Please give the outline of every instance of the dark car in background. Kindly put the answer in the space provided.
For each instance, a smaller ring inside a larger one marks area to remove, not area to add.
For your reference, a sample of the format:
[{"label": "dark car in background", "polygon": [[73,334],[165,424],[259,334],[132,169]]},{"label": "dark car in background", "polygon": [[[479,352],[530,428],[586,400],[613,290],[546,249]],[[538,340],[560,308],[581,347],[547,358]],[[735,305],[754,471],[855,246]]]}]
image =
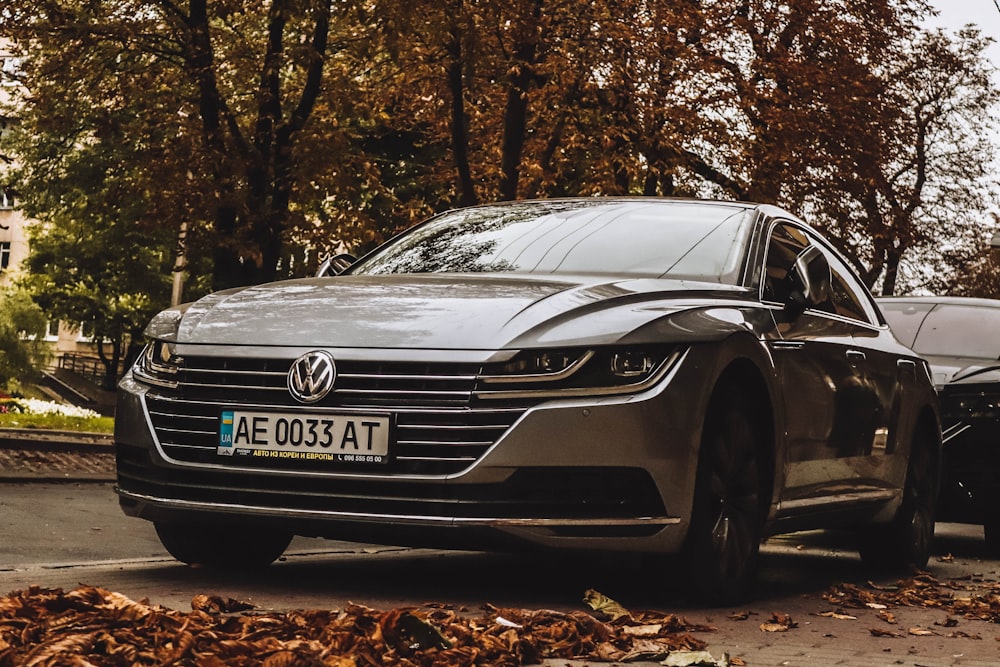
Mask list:
[{"label": "dark car in background", "polygon": [[928,297],[886,297],[878,299],[888,321],[898,337],[931,364],[934,382],[940,396],[943,439],[942,487],[939,508],[939,520],[984,525],[986,541],[991,551],[1000,552],[1000,300],[932,296]]},{"label": "dark car in background", "polygon": [[270,564],[295,534],[394,544],[481,549],[536,549],[682,555],[685,565],[671,570],[705,600],[741,597],[752,584],[760,540],[769,534],[834,526],[857,529],[864,558],[879,565],[924,565],[933,534],[940,444],[937,402],[925,362],[895,339],[870,294],[831,246],[805,223],[775,207],[719,201],[587,198],[486,205],[442,213],[354,262],[337,260],[341,274],[229,290],[162,312],[147,327],[148,346],[120,386],[116,417],[117,491],[125,513],[153,521],[164,547],[180,561],[230,568]]}]

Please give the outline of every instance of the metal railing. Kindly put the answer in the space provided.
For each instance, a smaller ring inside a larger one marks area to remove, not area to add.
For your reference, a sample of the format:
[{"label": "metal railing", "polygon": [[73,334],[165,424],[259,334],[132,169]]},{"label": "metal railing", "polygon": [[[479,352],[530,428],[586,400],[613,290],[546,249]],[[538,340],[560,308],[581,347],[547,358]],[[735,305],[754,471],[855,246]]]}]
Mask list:
[{"label": "metal railing", "polygon": [[[58,368],[70,371],[92,383],[99,386],[103,383],[106,372],[104,364],[99,358],[87,354],[75,353],[64,353],[58,357]],[[117,375],[119,378],[124,372],[124,367],[120,364]]]}]

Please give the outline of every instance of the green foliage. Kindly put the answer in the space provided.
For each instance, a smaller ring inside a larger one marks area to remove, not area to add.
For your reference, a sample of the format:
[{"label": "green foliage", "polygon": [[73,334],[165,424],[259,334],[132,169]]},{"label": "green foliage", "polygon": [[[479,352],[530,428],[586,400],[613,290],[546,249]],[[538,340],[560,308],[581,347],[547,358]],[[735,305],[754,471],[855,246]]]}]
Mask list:
[{"label": "green foliage", "polygon": [[[26,188],[24,203],[26,211],[37,220],[30,229],[30,251],[22,284],[51,319],[93,325],[100,352],[108,367],[107,387],[115,383],[114,371],[131,341],[140,341],[141,331],[151,316],[169,302],[169,270],[173,237],[171,227],[153,224],[143,206],[144,199],[136,190],[133,176],[124,167],[109,171],[107,165],[120,157],[118,137],[108,137],[75,146],[59,155],[58,169],[50,169],[46,187]],[[33,161],[31,171],[53,165]],[[105,354],[105,343],[110,345],[110,354]]]},{"label": "green foliage", "polygon": [[43,339],[47,323],[45,315],[25,291],[6,290],[0,293],[0,389],[15,391],[19,388],[19,384],[34,379],[46,358],[46,350]]},{"label": "green foliage", "polygon": [[77,431],[109,434],[113,432],[114,422],[113,417],[85,417],[54,414],[41,414],[21,413],[12,411],[4,413],[0,404],[0,428],[21,428]]}]

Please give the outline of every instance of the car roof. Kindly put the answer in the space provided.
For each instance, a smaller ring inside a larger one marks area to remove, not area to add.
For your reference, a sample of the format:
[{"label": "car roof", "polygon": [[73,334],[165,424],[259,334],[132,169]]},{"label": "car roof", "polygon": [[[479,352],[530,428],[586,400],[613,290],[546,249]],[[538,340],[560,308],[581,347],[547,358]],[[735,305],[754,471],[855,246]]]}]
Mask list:
[{"label": "car roof", "polygon": [[621,203],[710,205],[748,210],[757,210],[771,217],[781,217],[805,224],[802,220],[788,211],[773,205],[747,201],[704,198],[656,196],[613,196],[602,195],[589,197],[565,197],[557,198],[512,200],[482,203],[467,208],[487,208],[501,206],[546,205],[562,203],[580,203],[597,206]]}]

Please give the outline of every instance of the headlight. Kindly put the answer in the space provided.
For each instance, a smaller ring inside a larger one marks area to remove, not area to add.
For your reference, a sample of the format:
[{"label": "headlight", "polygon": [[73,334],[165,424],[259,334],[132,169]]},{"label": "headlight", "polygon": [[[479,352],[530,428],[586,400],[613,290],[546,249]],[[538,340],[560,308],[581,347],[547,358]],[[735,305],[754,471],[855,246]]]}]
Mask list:
[{"label": "headlight", "polygon": [[177,375],[181,359],[173,351],[173,344],[155,339],[146,345],[133,368],[133,375],[138,381],[153,385],[172,389],[177,387]]},{"label": "headlight", "polygon": [[644,390],[660,380],[680,355],[680,350],[666,347],[639,348],[625,347],[621,348],[542,350],[522,351],[509,361],[485,365],[478,377],[479,389],[476,393],[479,398],[548,397],[588,396],[631,393]]}]

